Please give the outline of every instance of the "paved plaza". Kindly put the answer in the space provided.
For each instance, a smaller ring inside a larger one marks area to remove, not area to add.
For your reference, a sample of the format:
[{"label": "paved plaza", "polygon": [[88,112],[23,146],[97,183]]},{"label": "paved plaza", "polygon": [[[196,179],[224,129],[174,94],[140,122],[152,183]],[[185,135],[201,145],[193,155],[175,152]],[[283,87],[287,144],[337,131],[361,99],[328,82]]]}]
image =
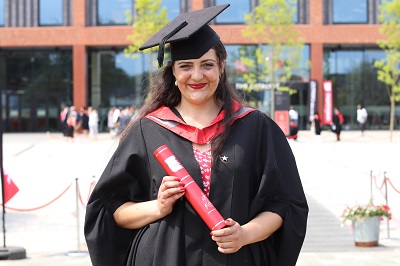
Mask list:
[{"label": "paved plaza", "polygon": [[[307,235],[297,265],[317,266],[324,265],[365,265],[384,266],[400,265],[400,131],[395,131],[391,143],[388,131],[367,131],[364,137],[357,131],[342,131],[342,139],[339,143],[333,133],[323,131],[319,139],[310,131],[300,131],[298,141],[288,140],[294,152],[310,208]],[[6,230],[6,246],[16,248],[20,247],[26,250],[27,258],[19,260],[0,260],[0,266],[27,265],[31,266],[48,265],[76,265],[87,266],[91,265],[86,249],[83,233],[83,224],[87,199],[91,190],[117,145],[117,140],[111,139],[107,133],[100,134],[98,140],[92,140],[78,136],[74,142],[66,142],[59,133],[29,133],[11,134],[5,133],[3,137],[3,159],[5,172],[19,188],[19,192],[6,204],[5,224]],[[387,199],[393,213],[393,218],[389,223],[382,221],[378,247],[355,247],[350,225],[341,223],[340,216],[343,209],[348,205],[367,202],[372,195],[376,203],[385,203],[385,186],[382,186],[384,177],[388,178]],[[1,243],[3,247],[3,235],[1,231]]]}]

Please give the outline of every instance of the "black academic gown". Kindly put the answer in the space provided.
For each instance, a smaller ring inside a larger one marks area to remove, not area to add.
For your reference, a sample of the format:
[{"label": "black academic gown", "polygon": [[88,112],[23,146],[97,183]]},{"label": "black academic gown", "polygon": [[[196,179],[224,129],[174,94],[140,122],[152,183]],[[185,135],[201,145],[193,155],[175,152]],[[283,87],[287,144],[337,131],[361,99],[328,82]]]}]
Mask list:
[{"label": "black academic gown", "polygon": [[331,128],[332,132],[336,133],[336,134],[340,135],[340,134],[342,130],[342,124],[340,120],[338,115],[334,115],[332,121],[332,126]]},{"label": "black academic gown", "polygon": [[277,213],[284,219],[283,226],[266,240],[245,246],[235,253],[227,255],[218,252],[216,243],[210,239],[210,231],[185,198],[177,201],[171,214],[139,230],[129,230],[118,227],[113,218],[114,211],[122,204],[128,201],[138,202],[152,200],[157,198],[158,189],[165,172],[153,156],[153,152],[161,145],[167,144],[198,185],[202,186],[200,169],[193,153],[191,142],[148,119],[144,118],[131,129],[128,134],[120,143],[95,188],[87,206],[85,222],[85,235],[92,262],[94,266],[135,265],[173,266],[222,265],[238,266],[249,265],[288,266],[295,265],[305,236],[308,211],[308,207],[294,157],[283,132],[272,120],[257,110],[237,120],[232,124],[228,141],[220,155],[228,157],[227,161],[217,160],[212,170],[210,193],[209,197],[211,201],[224,218],[231,218],[244,225],[262,211],[271,211]]}]

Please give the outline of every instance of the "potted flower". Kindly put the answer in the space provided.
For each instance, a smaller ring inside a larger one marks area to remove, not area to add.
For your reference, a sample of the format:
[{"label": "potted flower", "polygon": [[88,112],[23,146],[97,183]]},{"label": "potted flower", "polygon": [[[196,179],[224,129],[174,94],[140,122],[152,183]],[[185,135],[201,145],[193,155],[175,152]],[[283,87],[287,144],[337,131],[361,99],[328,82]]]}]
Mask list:
[{"label": "potted flower", "polygon": [[378,245],[380,226],[380,222],[383,217],[386,217],[387,219],[391,219],[391,213],[390,208],[386,205],[375,205],[371,200],[368,204],[364,205],[356,205],[352,207],[348,207],[343,210],[342,217],[343,222],[351,221],[353,228],[353,234],[356,246],[376,246]]}]

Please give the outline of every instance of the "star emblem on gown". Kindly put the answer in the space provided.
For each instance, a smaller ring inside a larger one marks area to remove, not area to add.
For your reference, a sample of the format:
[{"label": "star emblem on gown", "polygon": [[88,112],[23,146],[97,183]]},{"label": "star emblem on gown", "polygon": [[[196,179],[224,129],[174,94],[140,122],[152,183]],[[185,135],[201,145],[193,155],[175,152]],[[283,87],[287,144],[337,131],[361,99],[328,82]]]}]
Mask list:
[{"label": "star emblem on gown", "polygon": [[228,157],[226,156],[222,156],[220,157],[221,161],[226,162],[228,162]]}]

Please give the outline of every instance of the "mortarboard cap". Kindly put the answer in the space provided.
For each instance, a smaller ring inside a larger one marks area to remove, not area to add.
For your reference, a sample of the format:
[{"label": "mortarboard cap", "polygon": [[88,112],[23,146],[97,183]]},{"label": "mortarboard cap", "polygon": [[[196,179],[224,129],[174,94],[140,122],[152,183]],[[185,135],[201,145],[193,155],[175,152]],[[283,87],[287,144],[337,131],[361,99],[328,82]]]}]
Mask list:
[{"label": "mortarboard cap", "polygon": [[164,47],[166,43],[170,43],[171,56],[171,60],[196,59],[202,56],[218,42],[220,38],[214,30],[210,26],[206,25],[227,8],[231,4],[225,4],[206,8],[199,10],[183,13],[171,21],[152,37],[143,44],[138,50],[142,50],[159,45],[158,59],[159,67],[162,67],[164,56]]}]

